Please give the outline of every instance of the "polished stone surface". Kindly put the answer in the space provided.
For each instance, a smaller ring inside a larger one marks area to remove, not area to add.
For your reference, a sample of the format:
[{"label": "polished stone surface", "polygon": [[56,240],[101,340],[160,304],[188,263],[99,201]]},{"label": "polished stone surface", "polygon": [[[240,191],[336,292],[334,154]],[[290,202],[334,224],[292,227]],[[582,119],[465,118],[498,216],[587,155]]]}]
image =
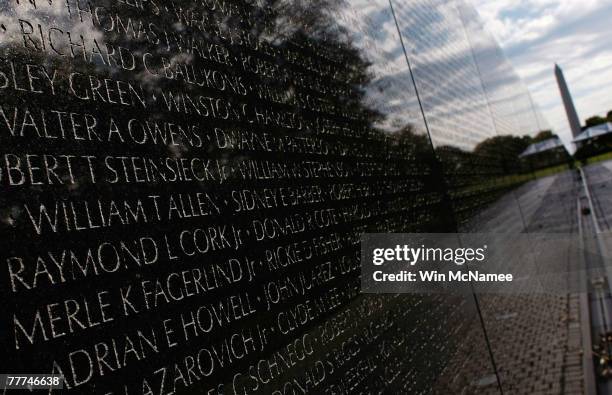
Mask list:
[{"label": "polished stone surface", "polygon": [[[67,393],[127,394],[205,393],[209,394],[376,393],[447,393],[499,391],[493,361],[501,371],[520,369],[505,362],[507,329],[493,317],[518,302],[482,299],[483,319],[491,333],[490,354],[474,297],[359,295],[359,240],[363,232],[525,231],[533,224],[524,212],[538,209],[546,181],[530,181],[534,176],[517,157],[525,147],[521,136],[548,129],[530,95],[473,9],[461,0],[249,1],[217,0],[170,1],[148,0],[11,0],[0,4],[0,139],[2,143],[0,217],[2,232],[2,372],[63,373]],[[514,376],[499,373],[502,386],[522,386]],[[563,308],[551,300],[550,317]],[[520,315],[527,323],[540,313]]]}]

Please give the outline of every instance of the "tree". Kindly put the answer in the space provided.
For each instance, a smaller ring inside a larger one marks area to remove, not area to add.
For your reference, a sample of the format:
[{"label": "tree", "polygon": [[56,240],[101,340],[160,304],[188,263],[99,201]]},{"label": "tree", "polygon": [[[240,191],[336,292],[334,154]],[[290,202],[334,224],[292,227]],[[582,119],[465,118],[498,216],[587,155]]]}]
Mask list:
[{"label": "tree", "polygon": [[557,136],[551,132],[553,131],[549,130],[543,130],[545,131],[541,131],[532,139],[531,143],[536,143],[550,139],[555,137]]},{"label": "tree", "polygon": [[[595,126],[606,123],[608,120],[605,118],[598,116],[594,116],[589,118],[585,121],[587,128]],[[610,113],[607,115],[610,116]]]},{"label": "tree", "polygon": [[501,136],[496,136],[485,140],[476,146],[474,152],[476,155],[500,158],[505,157],[515,159],[528,147],[529,143],[524,137],[521,137],[509,135],[505,135]]},{"label": "tree", "polygon": [[608,112],[607,115],[607,120],[608,122],[612,122],[612,110]]}]

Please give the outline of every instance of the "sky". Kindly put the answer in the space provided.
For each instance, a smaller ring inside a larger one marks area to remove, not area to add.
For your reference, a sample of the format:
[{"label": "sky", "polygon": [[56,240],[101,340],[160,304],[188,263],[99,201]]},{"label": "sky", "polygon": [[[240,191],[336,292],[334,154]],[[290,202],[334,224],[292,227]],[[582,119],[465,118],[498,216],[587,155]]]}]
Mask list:
[{"label": "sky", "polygon": [[558,63],[563,70],[579,116],[583,124],[585,119],[595,115],[605,116],[612,108],[612,0],[471,0],[483,18],[488,29],[496,37],[518,73],[524,80],[552,128],[566,141],[570,139],[571,134],[554,75],[554,64]]}]

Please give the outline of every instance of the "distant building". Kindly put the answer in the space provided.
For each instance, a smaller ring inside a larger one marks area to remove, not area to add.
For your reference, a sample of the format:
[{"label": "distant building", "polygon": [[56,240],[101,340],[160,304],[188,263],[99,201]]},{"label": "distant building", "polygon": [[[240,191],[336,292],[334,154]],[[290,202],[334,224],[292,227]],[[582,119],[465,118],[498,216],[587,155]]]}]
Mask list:
[{"label": "distant building", "polygon": [[570,156],[565,146],[559,137],[557,136],[546,140],[531,144],[524,152],[518,156],[533,169],[538,169],[566,163],[569,160]]},{"label": "distant building", "polygon": [[579,159],[583,159],[608,152],[612,149],[612,123],[608,122],[603,124],[597,125],[586,129],[573,140],[573,142],[578,149],[575,156]]},{"label": "distant building", "polygon": [[590,127],[581,132],[579,135],[574,138],[573,142],[579,146],[591,140],[599,138],[603,136],[608,137],[612,132],[612,123],[608,122],[606,123]]},{"label": "distant building", "polygon": [[566,149],[559,137],[555,136],[556,137],[539,142],[531,144],[524,152],[518,156],[522,158],[529,156],[535,155],[552,150],[560,148]]},{"label": "distant building", "polygon": [[563,72],[561,68],[555,63],[555,74],[562,98],[567,116],[571,131],[574,138],[576,138],[581,132],[581,126],[579,118],[574,105],[572,97],[567,84],[565,80]]}]

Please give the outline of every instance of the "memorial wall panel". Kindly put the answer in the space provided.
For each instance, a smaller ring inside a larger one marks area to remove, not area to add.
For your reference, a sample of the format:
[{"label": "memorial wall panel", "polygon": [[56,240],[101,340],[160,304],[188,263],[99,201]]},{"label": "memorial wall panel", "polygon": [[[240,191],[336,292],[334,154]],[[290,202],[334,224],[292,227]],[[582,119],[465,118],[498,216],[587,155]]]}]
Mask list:
[{"label": "memorial wall panel", "polygon": [[4,307],[0,321],[2,358],[0,373],[55,373],[64,375],[64,394],[255,394],[450,393],[497,392],[496,349],[486,342],[487,324],[493,313],[482,315],[475,295],[365,295],[360,293],[359,243],[362,233],[441,232],[526,229],[518,199],[511,191],[531,176],[514,177],[522,168],[516,157],[516,137],[542,130],[528,93],[490,35],[481,37],[477,13],[463,2],[434,0],[389,1],[385,0],[176,0],[12,0],[0,3],[0,170],[1,284]]},{"label": "memorial wall panel", "polygon": [[[544,345],[557,344],[561,347],[568,345],[569,329],[562,320],[570,301],[566,295],[546,295],[536,288],[519,296],[479,295],[479,305],[501,386],[505,393],[515,393],[530,388],[552,393],[561,391],[564,363],[563,351]],[[486,31],[475,10],[461,0],[457,5],[468,36],[496,132],[496,137],[488,143],[492,157],[498,160],[505,178],[514,179],[524,165],[517,156],[527,148],[524,139],[516,136],[534,136],[541,131],[550,130],[532,99],[530,94],[491,35]],[[559,232],[555,226],[534,227],[534,208],[533,191],[522,187],[514,188],[480,214],[470,219],[470,228],[479,231],[500,232],[507,233],[509,240],[515,234],[521,232]],[[569,210],[567,216],[553,208],[548,214],[573,222],[575,217]],[[532,250],[537,252],[538,246],[534,238]],[[553,206],[552,202],[543,202],[543,206]],[[525,372],[525,366],[532,366],[532,370]],[[548,371],[548,376],[540,375],[541,371]],[[572,194],[568,193],[566,199],[571,200]],[[490,144],[496,140],[503,144]],[[537,265],[534,261],[524,265]],[[490,387],[486,391],[497,392]]]}]

